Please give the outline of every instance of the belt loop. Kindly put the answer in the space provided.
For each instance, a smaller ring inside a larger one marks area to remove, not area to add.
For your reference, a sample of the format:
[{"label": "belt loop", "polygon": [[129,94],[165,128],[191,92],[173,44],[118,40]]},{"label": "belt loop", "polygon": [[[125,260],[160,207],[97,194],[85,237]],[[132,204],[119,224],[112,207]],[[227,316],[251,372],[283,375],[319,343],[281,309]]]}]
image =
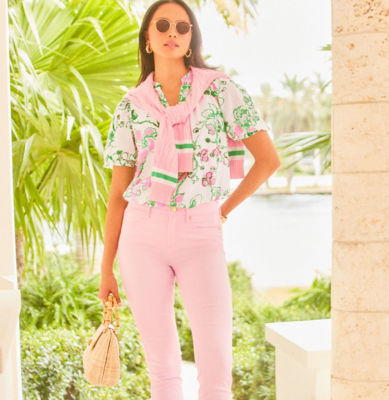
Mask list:
[{"label": "belt loop", "polygon": [[147,217],[150,217],[151,207],[153,206],[149,205],[148,206],[147,213]]},{"label": "belt loop", "polygon": [[187,207],[183,207],[185,208],[185,220],[187,224],[188,221],[188,208]]}]

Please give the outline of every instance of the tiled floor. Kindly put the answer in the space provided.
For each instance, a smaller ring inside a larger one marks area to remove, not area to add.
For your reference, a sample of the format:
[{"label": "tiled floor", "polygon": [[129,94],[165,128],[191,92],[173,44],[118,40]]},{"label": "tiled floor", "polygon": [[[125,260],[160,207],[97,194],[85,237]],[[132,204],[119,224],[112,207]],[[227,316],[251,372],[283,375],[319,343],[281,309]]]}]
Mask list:
[{"label": "tiled floor", "polygon": [[182,361],[182,370],[183,386],[184,400],[198,400],[198,388],[197,373],[197,369],[194,363],[186,361]]}]

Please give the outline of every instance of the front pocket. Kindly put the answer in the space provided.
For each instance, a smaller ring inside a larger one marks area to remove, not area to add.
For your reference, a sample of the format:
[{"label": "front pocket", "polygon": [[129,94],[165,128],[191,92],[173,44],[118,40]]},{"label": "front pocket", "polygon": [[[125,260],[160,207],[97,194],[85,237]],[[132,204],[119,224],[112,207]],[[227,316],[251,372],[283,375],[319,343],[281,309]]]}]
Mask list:
[{"label": "front pocket", "polygon": [[127,208],[123,216],[123,225],[127,225],[132,226],[135,224],[140,224],[144,223],[147,219],[147,212],[148,211],[135,208]]},{"label": "front pocket", "polygon": [[220,217],[218,213],[213,213],[208,215],[204,214],[200,215],[192,215],[190,219],[191,223],[191,225],[198,227],[218,227],[222,224],[221,223]]}]

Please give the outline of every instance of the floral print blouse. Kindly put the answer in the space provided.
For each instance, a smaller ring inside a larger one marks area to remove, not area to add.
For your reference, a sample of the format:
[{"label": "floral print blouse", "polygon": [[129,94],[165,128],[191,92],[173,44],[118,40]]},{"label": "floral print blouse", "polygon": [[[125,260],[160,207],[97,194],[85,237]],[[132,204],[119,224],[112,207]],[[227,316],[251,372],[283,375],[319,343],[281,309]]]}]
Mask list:
[{"label": "floral print blouse", "polygon": [[[252,99],[244,88],[231,79],[217,78],[210,85],[204,93],[203,98],[191,115],[191,122],[194,151],[193,170],[189,172],[179,173],[176,190],[171,199],[170,206],[185,207],[194,207],[202,203],[226,198],[230,191],[230,176],[227,139],[226,135],[235,140],[242,140],[262,130],[270,132],[268,124],[260,118],[254,106]],[[165,204],[149,199],[151,176],[156,137],[158,133],[157,122],[145,111],[134,106],[129,99],[123,98],[116,107],[112,120],[104,152],[104,167],[112,169],[113,165],[136,167],[135,176],[123,194],[125,200],[135,203],[144,203],[151,206],[164,206]],[[190,90],[193,74],[191,69],[186,75],[181,78],[181,86],[179,96],[179,102],[185,101]],[[154,81],[154,88],[157,92],[164,107],[169,105],[160,83]]]}]

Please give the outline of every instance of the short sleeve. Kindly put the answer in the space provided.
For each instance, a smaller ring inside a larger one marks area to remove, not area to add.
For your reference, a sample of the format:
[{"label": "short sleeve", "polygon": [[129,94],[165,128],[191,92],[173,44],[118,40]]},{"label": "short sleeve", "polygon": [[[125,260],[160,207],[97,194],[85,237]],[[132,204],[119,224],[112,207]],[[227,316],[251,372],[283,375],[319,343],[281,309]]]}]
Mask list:
[{"label": "short sleeve", "polygon": [[270,127],[265,121],[261,119],[256,109],[253,101],[251,97],[247,92],[245,88],[240,85],[230,78],[231,79],[220,79],[217,85],[219,89],[217,92],[219,105],[223,115],[226,133],[232,140],[237,141],[247,138],[252,135],[261,130],[270,131]]},{"label": "short sleeve", "polygon": [[133,167],[136,165],[137,155],[137,151],[132,126],[131,113],[129,99],[123,98],[116,107],[110,126],[104,152],[104,168],[112,169],[115,166],[128,166]]}]

